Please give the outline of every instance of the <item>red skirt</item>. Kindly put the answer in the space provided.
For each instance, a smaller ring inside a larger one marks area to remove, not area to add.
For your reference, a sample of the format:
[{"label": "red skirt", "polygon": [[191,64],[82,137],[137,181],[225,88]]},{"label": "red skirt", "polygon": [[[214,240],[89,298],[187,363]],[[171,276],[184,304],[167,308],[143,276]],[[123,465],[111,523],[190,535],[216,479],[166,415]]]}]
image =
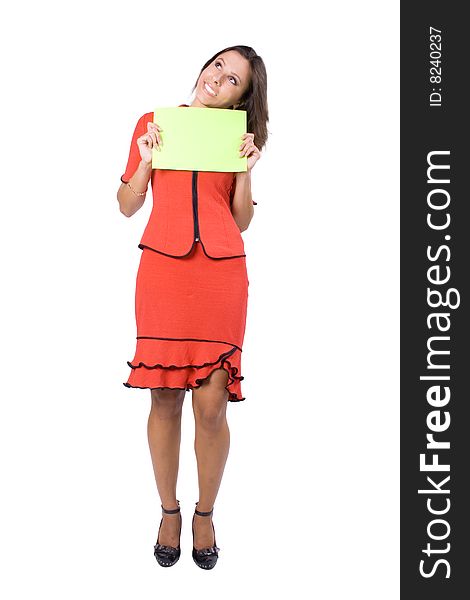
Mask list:
[{"label": "red skirt", "polygon": [[127,363],[131,369],[128,381],[123,384],[131,388],[167,388],[188,390],[199,387],[215,369],[222,368],[228,372],[227,390],[229,394],[228,401],[244,401],[241,390],[241,355],[245,330],[249,284],[245,257],[222,259],[211,259],[205,255],[200,242],[196,242],[190,254],[180,258],[170,257],[144,246],[137,274],[135,297],[135,313],[137,329],[136,351],[132,361]]}]

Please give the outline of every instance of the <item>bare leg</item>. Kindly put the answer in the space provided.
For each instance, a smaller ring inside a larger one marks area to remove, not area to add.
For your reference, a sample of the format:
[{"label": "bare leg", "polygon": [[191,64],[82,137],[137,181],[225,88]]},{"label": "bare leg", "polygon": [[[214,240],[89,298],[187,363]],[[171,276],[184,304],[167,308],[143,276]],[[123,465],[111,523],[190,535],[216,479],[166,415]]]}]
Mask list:
[{"label": "bare leg", "polygon": [[[163,507],[168,509],[177,508],[176,495],[176,490],[179,462],[182,408],[186,390],[173,390],[169,388],[151,390],[151,408],[148,420],[147,432],[154,473],[157,487]],[[177,546],[180,522],[180,513],[170,514],[162,513],[160,508],[163,517],[163,521],[160,533],[159,543],[163,545]]]},{"label": "bare leg", "polygon": [[[228,380],[228,373],[223,369],[216,369],[211,375],[200,387],[193,389],[193,410],[195,418],[195,442],[194,446],[198,465],[199,499],[197,509],[201,511],[210,511],[214,505],[222,478],[230,446],[230,434],[226,416],[226,410],[228,398],[228,391],[224,388]],[[214,538],[212,526],[212,517],[195,515],[194,520],[194,544],[197,550],[214,545]]]}]

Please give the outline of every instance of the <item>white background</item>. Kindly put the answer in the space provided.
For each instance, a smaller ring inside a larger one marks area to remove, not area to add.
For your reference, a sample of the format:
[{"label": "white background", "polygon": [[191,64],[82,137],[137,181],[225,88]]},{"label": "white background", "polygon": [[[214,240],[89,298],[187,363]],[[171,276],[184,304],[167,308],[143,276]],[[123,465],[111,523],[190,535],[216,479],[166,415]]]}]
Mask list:
[{"label": "white background", "polygon": [[[2,235],[1,480],[2,596],[11,600],[42,595],[48,598],[223,598],[231,599],[264,597],[394,599],[399,596],[399,432],[399,263],[399,2],[356,1],[267,3],[136,2],[24,2],[4,15],[2,39]],[[137,246],[151,211],[151,194],[137,215],[128,220],[119,211],[116,195],[137,118],[156,107],[191,103],[191,89],[204,62],[217,51],[232,44],[252,45],[265,61],[268,75],[269,142],[252,173],[255,216],[244,236],[250,285],[248,315],[242,362],[244,402],[228,404],[231,448],[213,516],[220,552],[218,566],[208,574],[191,561],[191,516],[198,497],[191,392],[186,393],[178,490],[183,519],[181,560],[172,569],[159,568],[152,554],[161,515],[146,436],[150,391],[124,388],[135,347],[134,297],[136,272],[141,253]]]}]

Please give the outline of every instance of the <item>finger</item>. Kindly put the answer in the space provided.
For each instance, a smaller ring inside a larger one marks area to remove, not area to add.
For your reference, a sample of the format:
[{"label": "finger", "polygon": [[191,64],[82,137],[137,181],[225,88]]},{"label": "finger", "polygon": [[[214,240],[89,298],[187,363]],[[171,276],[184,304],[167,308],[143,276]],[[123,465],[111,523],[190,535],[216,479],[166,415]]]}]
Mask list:
[{"label": "finger", "polygon": [[157,142],[159,146],[163,146],[163,141],[161,136],[159,132],[156,132],[156,136]]},{"label": "finger", "polygon": [[246,137],[244,136],[249,136],[246,140],[245,138],[243,142],[240,146],[240,149],[246,144],[255,142],[254,141],[254,134],[244,134],[243,138],[242,139]]},{"label": "finger", "polygon": [[158,144],[156,139],[156,135],[153,133],[148,133],[146,136],[146,137],[148,141],[148,145],[150,149],[154,149],[159,150]]},{"label": "finger", "polygon": [[162,131],[161,127],[154,123],[149,122],[148,125],[149,134],[155,137],[156,142],[155,143],[156,146],[163,146],[163,142],[158,130]]},{"label": "finger", "polygon": [[154,147],[159,151],[160,151],[163,144],[161,138],[157,133],[154,132],[150,135],[152,135],[154,143]]},{"label": "finger", "polygon": [[243,156],[245,153],[247,156],[251,154],[251,153],[255,147],[254,145],[248,145],[245,149],[241,154]]},{"label": "finger", "polygon": [[249,144],[245,150],[245,152],[247,157],[252,154],[254,146],[251,143],[250,146]]},{"label": "finger", "polygon": [[157,137],[155,133],[153,132],[151,132],[147,135],[149,135],[152,141],[152,147],[157,147],[158,145]]}]

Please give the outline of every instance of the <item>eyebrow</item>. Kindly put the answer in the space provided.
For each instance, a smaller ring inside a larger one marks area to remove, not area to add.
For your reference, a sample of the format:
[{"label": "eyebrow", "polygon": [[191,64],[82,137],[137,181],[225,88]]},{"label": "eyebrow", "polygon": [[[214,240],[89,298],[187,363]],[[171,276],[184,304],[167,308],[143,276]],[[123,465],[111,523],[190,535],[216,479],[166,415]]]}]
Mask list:
[{"label": "eyebrow", "polygon": [[[225,64],[226,64],[224,59],[220,56],[215,60],[219,60],[223,62],[225,66]],[[232,70],[232,75],[235,75],[241,83],[241,80],[239,76],[234,72]]]}]

